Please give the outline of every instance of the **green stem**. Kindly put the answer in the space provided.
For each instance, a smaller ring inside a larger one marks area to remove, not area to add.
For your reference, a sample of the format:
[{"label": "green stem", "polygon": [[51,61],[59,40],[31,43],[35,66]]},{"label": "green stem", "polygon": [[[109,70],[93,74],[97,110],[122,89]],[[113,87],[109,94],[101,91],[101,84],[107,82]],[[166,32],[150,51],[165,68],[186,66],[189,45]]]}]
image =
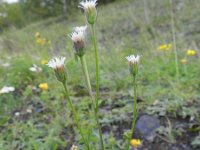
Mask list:
[{"label": "green stem", "polygon": [[104,150],[104,146],[102,132],[101,127],[99,122],[98,109],[99,111],[98,105],[99,89],[99,71],[98,56],[97,45],[96,41],[94,28],[94,24],[91,24],[91,30],[93,45],[94,43],[95,56],[96,72],[96,99],[95,97],[96,101],[95,116],[96,118],[99,131],[100,138],[101,144],[101,146],[102,150]]},{"label": "green stem", "polygon": [[81,127],[79,123],[79,119],[77,114],[76,113],[76,112],[74,108],[71,100],[69,94],[67,87],[65,83],[63,83],[64,88],[65,90],[65,94],[70,107],[75,121],[79,130],[83,140],[85,144],[86,145],[88,150],[90,150],[90,148],[89,143],[85,140],[83,132]]},{"label": "green stem", "polygon": [[95,110],[95,101],[93,96],[92,91],[90,80],[89,73],[88,74],[87,64],[84,56],[81,56],[80,59],[82,67],[83,72],[85,77],[86,82],[88,91],[90,96],[92,100],[93,107]]},{"label": "green stem", "polygon": [[126,146],[126,150],[129,150],[130,149],[129,145],[130,147],[130,141],[134,132],[135,126],[137,115],[137,92],[136,94],[137,90],[136,76],[137,76],[136,74],[134,77],[133,75],[133,80],[134,94],[134,106],[133,117],[131,129],[130,138],[129,136],[128,141]]},{"label": "green stem", "polygon": [[136,76],[132,77],[135,79],[133,79],[134,93],[134,108],[133,117],[134,115],[131,129],[131,137],[134,132],[135,126],[137,115],[137,95],[136,91],[137,93],[136,88],[137,88],[136,85],[137,87],[136,82]]}]

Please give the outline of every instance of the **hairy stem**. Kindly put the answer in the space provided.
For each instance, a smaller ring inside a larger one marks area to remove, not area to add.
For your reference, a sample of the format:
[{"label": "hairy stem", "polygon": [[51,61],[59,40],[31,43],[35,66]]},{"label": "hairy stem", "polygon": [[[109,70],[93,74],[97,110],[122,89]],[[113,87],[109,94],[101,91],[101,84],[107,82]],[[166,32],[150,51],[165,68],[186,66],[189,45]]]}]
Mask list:
[{"label": "hairy stem", "polygon": [[134,132],[135,126],[137,115],[137,92],[136,94],[137,90],[136,76],[137,76],[136,74],[134,77],[133,75],[133,82],[134,92],[133,90],[134,94],[134,104],[133,108],[134,108],[133,114],[133,118],[132,122],[131,131],[127,141],[126,148],[126,150],[129,150],[130,148],[130,141]]},{"label": "hairy stem", "polygon": [[101,146],[102,150],[104,150],[104,145],[102,133],[101,127],[99,121],[98,111],[99,109],[98,105],[99,89],[99,70],[98,55],[97,46],[95,34],[94,28],[94,24],[91,25],[91,31],[93,44],[94,46],[95,56],[96,72],[96,99],[95,97],[96,101],[95,114],[95,116],[96,118],[99,131],[100,138],[101,144]]},{"label": "hairy stem", "polygon": [[63,83],[64,88],[65,90],[65,94],[69,105],[73,115],[75,121],[79,130],[83,140],[87,148],[87,150],[90,150],[90,148],[89,144],[86,140],[83,133],[82,129],[79,123],[79,119],[77,114],[74,108],[71,100],[69,94],[67,87],[65,83]]},{"label": "hairy stem", "polygon": [[92,100],[92,105],[95,110],[95,100],[93,96],[92,91],[90,80],[89,73],[88,74],[87,64],[84,56],[81,56],[80,59],[82,67],[83,72],[85,77],[87,88],[90,96]]}]

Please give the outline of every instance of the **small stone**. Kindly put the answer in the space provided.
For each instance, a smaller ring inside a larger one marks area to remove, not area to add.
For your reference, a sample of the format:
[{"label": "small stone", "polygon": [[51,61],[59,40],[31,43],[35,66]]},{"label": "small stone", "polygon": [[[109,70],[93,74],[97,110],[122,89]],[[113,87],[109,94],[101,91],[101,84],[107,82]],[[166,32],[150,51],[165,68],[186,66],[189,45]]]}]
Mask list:
[{"label": "small stone", "polygon": [[143,115],[141,116],[140,116],[136,123],[136,129],[146,140],[153,141],[153,139],[154,139],[156,135],[156,131],[160,126],[160,124],[158,118],[156,116],[148,115]]}]

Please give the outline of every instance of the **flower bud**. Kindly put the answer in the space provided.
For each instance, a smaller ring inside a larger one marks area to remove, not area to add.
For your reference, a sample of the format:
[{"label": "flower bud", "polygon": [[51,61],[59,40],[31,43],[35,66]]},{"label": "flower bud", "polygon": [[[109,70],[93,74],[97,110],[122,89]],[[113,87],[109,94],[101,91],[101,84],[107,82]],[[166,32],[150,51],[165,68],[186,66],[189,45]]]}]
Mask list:
[{"label": "flower bud", "polygon": [[56,76],[58,80],[59,81],[63,83],[67,82],[66,81],[66,72],[64,67],[65,57],[57,57],[55,58],[50,60],[47,65],[52,68],[53,68]]},{"label": "flower bud", "polygon": [[84,9],[84,10],[86,16],[86,20],[87,18],[88,23],[93,25],[95,22],[97,18],[97,12],[96,8],[97,2],[96,4],[97,0],[86,0],[85,2],[81,2],[79,3],[80,5],[79,7]]}]

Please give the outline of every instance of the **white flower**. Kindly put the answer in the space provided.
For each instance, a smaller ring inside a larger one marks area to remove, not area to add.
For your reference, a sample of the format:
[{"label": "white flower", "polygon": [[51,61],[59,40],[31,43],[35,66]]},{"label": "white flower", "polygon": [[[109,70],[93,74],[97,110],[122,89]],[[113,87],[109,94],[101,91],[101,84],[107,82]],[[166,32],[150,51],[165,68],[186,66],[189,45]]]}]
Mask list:
[{"label": "white flower", "polygon": [[28,113],[32,113],[32,109],[28,109],[30,108],[26,109],[27,114]]},{"label": "white flower", "polygon": [[77,42],[79,42],[84,41],[85,37],[84,32],[72,32],[71,36],[70,37],[74,43]]},{"label": "white flower", "polygon": [[81,57],[82,56],[85,54],[85,41],[86,33],[85,35],[87,27],[88,26],[82,26],[78,27],[75,27],[74,30],[70,36],[71,40],[72,39],[75,55],[77,55]]},{"label": "white flower", "polygon": [[63,82],[61,83],[65,83],[67,78],[66,75],[65,66],[64,68],[65,59],[67,58],[63,57],[57,57],[52,59],[48,62],[48,63],[47,65],[51,68],[53,68],[55,73],[55,75],[58,81]]},{"label": "white flower", "polygon": [[35,72],[41,72],[43,70],[41,68],[34,64],[33,65],[33,66],[29,68],[30,71]]},{"label": "white flower", "polygon": [[9,63],[5,63],[1,65],[4,67],[5,67],[5,68],[10,66],[10,64]]},{"label": "white flower", "polygon": [[79,7],[83,9],[84,9],[84,10],[86,17],[87,20],[89,24],[93,25],[95,22],[97,18],[97,9],[96,11],[97,0],[86,0],[84,1],[79,3]]},{"label": "white flower", "polygon": [[74,145],[71,145],[73,146],[69,149],[72,150],[78,150],[78,147]]},{"label": "white flower", "polygon": [[85,0],[84,2],[80,2],[79,5],[80,8],[82,8],[87,11],[87,10],[92,9],[94,9],[95,8],[97,4],[97,0]]},{"label": "white flower", "polygon": [[12,92],[16,89],[13,87],[5,86],[0,90],[0,94]]},{"label": "white flower", "polygon": [[16,116],[20,116],[20,112],[15,112],[14,116],[15,115]]},{"label": "white flower", "polygon": [[85,39],[85,35],[87,27],[88,26],[76,26],[78,27],[74,27],[74,32],[72,32],[72,34],[70,35],[70,39],[71,38],[73,42],[83,41]]},{"label": "white flower", "polygon": [[74,31],[78,33],[80,32],[84,32],[85,34],[87,27],[87,25],[83,26],[80,26],[74,27]]},{"label": "white flower", "polygon": [[140,56],[139,55],[135,56],[136,55],[129,55],[131,56],[127,56],[126,59],[127,59],[129,63],[133,65],[134,64],[138,64],[139,62]]},{"label": "white flower", "polygon": [[64,67],[64,63],[66,58],[64,57],[58,57],[51,59],[48,63],[47,65],[51,68],[53,68],[55,70],[60,69],[58,68],[63,68]]}]

